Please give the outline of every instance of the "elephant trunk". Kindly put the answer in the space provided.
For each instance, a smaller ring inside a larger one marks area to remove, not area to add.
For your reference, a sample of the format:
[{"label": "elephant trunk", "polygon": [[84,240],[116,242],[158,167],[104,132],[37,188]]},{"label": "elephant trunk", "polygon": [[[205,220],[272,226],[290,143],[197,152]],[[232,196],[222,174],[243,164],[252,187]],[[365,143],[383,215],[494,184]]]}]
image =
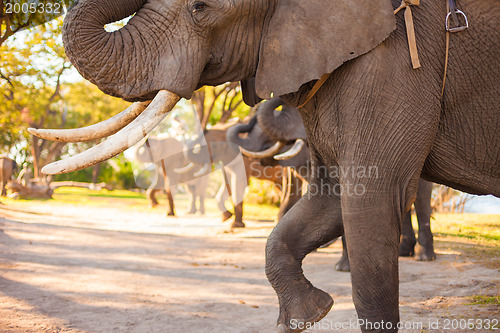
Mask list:
[{"label": "elephant trunk", "polygon": [[251,132],[254,128],[257,121],[257,117],[253,116],[248,124],[237,124],[228,129],[226,136],[227,142],[234,144],[249,150],[255,150],[260,148],[258,147],[253,147],[256,145],[249,139],[240,137],[240,134]]},{"label": "elephant trunk", "polygon": [[[155,48],[151,44],[155,42],[155,34],[161,33],[148,28],[152,21],[160,19],[153,15],[145,8],[146,0],[80,0],[68,11],[63,27],[63,38],[66,54],[82,76],[98,86],[102,91],[110,95],[120,97],[128,101],[151,100],[162,87],[155,86],[151,80],[146,80],[147,76],[155,72]],[[104,29],[105,25],[125,18],[136,13],[123,28],[113,32],[108,32]]]},{"label": "elephant trunk", "polygon": [[[299,138],[303,139],[307,138],[300,114],[297,109],[286,106],[280,98],[274,98],[262,104],[258,110],[257,116],[259,125],[264,131],[264,132],[275,140],[284,142],[289,141],[293,141]],[[275,115],[275,109],[283,105],[282,110],[279,115]]]}]

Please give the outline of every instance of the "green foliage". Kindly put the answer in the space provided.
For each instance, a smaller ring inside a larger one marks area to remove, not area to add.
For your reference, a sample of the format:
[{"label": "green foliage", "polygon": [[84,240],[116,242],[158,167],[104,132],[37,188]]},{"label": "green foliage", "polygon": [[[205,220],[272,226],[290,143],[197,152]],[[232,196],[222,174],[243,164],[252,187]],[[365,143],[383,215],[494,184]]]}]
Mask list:
[{"label": "green foliage", "polygon": [[271,205],[279,208],[280,199],[279,192],[276,188],[275,184],[271,182],[254,178],[250,178],[250,181],[247,193],[245,197],[245,203],[262,204]]},{"label": "green foliage", "polygon": [[80,127],[102,121],[126,109],[132,103],[126,102],[121,99],[104,94],[94,85],[85,80],[73,83],[67,84],[61,93],[64,99],[64,103],[67,110],[66,121],[67,127]]},{"label": "green foliage", "polygon": [[[496,246],[500,246],[500,215],[490,215],[484,214],[481,219],[478,219],[476,214],[433,214],[433,218],[431,222],[431,227],[435,236],[446,237],[457,237],[469,240],[483,244],[491,244]],[[412,216],[412,221],[415,228],[416,226],[415,216]]]},{"label": "green foliage", "polygon": [[[99,183],[103,182],[112,186],[113,189],[128,189],[136,187],[132,164],[121,154],[102,164],[97,181]],[[93,167],[89,167],[84,169],[69,173],[54,176],[54,181],[73,181],[90,183],[92,180]]]},{"label": "green foliage", "polygon": [[64,14],[67,8],[75,2],[74,0],[3,0],[0,4],[0,45],[13,35],[20,31],[42,25],[55,19]]},{"label": "green foliage", "polygon": [[[130,103],[104,94],[95,86],[85,81],[67,83],[64,74],[70,70],[71,65],[66,57],[61,39],[62,17],[51,22],[26,31],[12,37],[0,47],[0,125],[0,153],[16,152],[19,161],[34,160],[32,153],[32,138],[26,130],[29,126],[49,128],[69,128],[86,126],[103,120],[125,109]],[[74,154],[87,148],[96,142],[88,143],[69,144],[62,147],[43,140],[36,140],[37,154],[40,166],[52,161],[60,155]],[[129,188],[133,182],[130,166],[121,161],[117,163],[126,169],[116,172],[109,166],[104,166],[102,171],[106,176],[102,181],[109,182],[120,188]],[[89,182],[92,178],[92,168],[77,173],[73,173],[68,177],[58,177],[57,179]],[[118,180],[114,173],[123,174],[124,180]]]},{"label": "green foliage", "polygon": [[470,305],[495,305],[499,306],[500,304],[500,296],[490,296],[480,295],[470,296]]},{"label": "green foliage", "polygon": [[135,179],[134,177],[132,163],[126,160],[122,154],[109,161],[101,171],[99,182],[104,182],[113,185],[113,188],[124,189],[129,189],[135,187]]},{"label": "green foliage", "polygon": [[[46,25],[37,27],[11,39],[0,47],[0,89],[2,93],[0,97],[0,112],[2,116],[0,122],[0,148],[4,153],[20,142],[28,140],[29,136],[24,129],[28,126],[42,122],[52,127],[59,127],[64,120],[62,116],[62,107],[58,91],[60,78],[65,70],[71,66],[65,56],[63,48],[59,40],[60,31],[62,26],[62,20],[58,20]],[[24,145],[26,150],[29,145]]]}]

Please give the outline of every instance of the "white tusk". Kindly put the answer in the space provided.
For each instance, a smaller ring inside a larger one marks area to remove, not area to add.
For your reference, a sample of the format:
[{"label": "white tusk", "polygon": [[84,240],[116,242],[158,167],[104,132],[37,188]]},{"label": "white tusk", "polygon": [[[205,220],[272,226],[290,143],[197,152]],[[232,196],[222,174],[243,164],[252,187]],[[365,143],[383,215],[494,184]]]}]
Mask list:
[{"label": "white tusk", "polygon": [[41,171],[45,174],[57,174],[74,171],[96,164],[117,155],[138,142],[142,139],[161,122],[181,98],[179,96],[166,90],[160,90],[149,106],[133,121],[118,132],[99,144],[81,153],[66,159],[55,162],[45,166]]},{"label": "white tusk", "polygon": [[257,152],[250,151],[240,147],[240,151],[241,151],[243,155],[253,158],[264,158],[268,157],[273,156],[278,153],[281,148],[285,146],[284,142],[278,141],[271,147],[263,151]]},{"label": "white tusk", "polygon": [[96,124],[81,128],[69,129],[43,129],[27,128],[28,132],[41,138],[54,141],[71,142],[80,142],[94,140],[109,136],[115,133],[127,125],[141,114],[152,101],[147,101],[145,102],[137,102],[130,105],[127,109],[112,117]]},{"label": "white tusk", "polygon": [[202,168],[193,174],[195,177],[199,177],[205,175],[209,169],[210,166],[207,162]]},{"label": "white tusk", "polygon": [[297,156],[303,147],[305,143],[302,139],[297,139],[292,147],[292,148],[281,154],[277,155],[274,156],[274,159],[279,160],[287,160]]},{"label": "white tusk", "polygon": [[194,165],[191,161],[190,163],[183,167],[179,168],[175,168],[174,171],[174,172],[179,173],[185,173],[192,169],[194,166]]}]

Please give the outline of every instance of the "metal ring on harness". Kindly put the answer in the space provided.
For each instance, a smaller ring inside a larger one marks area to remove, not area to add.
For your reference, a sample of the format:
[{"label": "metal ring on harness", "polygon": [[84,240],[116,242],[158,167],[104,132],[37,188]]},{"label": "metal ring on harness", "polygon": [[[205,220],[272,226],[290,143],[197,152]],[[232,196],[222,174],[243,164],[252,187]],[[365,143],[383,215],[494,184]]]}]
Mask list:
[{"label": "metal ring on harness", "polygon": [[449,25],[449,19],[452,14],[451,10],[448,14],[447,14],[445,23],[446,31],[451,32],[457,32],[462,31],[468,28],[468,20],[465,14],[461,10],[457,9],[455,9],[455,13],[458,14],[462,15],[465,21],[465,25],[460,26],[458,27],[450,28]]}]

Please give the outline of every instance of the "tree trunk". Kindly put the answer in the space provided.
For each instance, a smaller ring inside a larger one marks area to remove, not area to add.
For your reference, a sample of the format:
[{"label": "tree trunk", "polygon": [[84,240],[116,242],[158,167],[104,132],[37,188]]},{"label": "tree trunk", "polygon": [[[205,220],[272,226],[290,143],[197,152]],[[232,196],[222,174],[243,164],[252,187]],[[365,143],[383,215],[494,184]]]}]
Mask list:
[{"label": "tree trunk", "polygon": [[101,168],[101,164],[103,163],[99,163],[93,166],[92,177],[92,182],[93,184],[97,184]]}]

